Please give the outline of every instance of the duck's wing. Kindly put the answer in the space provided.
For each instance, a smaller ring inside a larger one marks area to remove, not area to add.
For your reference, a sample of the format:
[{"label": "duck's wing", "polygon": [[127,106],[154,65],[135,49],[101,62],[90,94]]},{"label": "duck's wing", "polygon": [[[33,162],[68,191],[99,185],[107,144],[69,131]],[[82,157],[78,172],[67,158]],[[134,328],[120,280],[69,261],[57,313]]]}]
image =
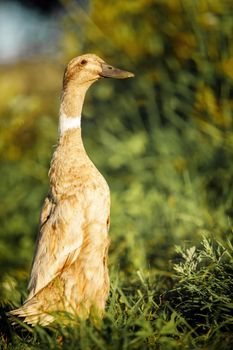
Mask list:
[{"label": "duck's wing", "polygon": [[59,274],[76,260],[80,252],[83,240],[84,214],[84,208],[85,200],[82,193],[79,193],[79,195],[71,196],[65,198],[55,204],[50,196],[46,198],[41,214],[40,230],[37,241],[35,254],[34,256],[30,278],[28,286],[29,295],[27,300],[31,298],[41,290]]}]

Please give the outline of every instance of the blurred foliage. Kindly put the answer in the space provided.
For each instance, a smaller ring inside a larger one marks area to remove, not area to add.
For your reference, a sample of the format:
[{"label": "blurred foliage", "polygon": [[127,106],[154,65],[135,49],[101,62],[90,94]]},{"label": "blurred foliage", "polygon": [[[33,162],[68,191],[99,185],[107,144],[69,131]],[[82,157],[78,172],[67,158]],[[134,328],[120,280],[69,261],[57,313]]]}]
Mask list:
[{"label": "blurred foliage", "polygon": [[[165,277],[171,273],[171,258],[176,257],[175,246],[187,242],[197,246],[203,234],[213,236],[223,243],[232,234],[233,166],[233,124],[232,120],[233,72],[233,5],[232,1],[202,0],[143,0],[118,2],[94,0],[85,8],[73,1],[61,0],[66,14],[62,21],[60,53],[59,59],[39,58],[33,62],[26,62],[0,67],[0,109],[1,195],[0,214],[1,218],[0,247],[1,297],[15,304],[20,303],[20,293],[24,294],[35,242],[40,207],[48,187],[47,173],[52,152],[56,143],[60,89],[64,62],[77,55],[86,52],[96,53],[112,64],[132,71],[136,74],[135,79],[124,81],[105,80],[98,83],[88,93],[83,113],[83,137],[87,152],[110,184],[112,201],[110,266],[113,280],[117,277],[115,270],[119,270],[119,288],[127,283],[132,285],[137,270],[144,270],[156,279],[165,278],[159,292],[172,288],[170,279]],[[175,349],[177,345],[174,339],[175,346],[162,343],[163,349]],[[186,346],[190,340],[188,336]]]}]

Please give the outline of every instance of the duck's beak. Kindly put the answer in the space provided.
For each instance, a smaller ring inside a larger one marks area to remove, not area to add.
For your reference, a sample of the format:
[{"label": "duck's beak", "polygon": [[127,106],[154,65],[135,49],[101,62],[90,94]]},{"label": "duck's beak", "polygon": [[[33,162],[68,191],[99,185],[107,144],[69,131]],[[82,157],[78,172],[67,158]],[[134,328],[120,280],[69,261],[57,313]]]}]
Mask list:
[{"label": "duck's beak", "polygon": [[108,63],[101,63],[102,71],[99,73],[101,77],[110,78],[123,79],[127,78],[134,77],[134,74],[130,72],[119,69],[107,64]]}]

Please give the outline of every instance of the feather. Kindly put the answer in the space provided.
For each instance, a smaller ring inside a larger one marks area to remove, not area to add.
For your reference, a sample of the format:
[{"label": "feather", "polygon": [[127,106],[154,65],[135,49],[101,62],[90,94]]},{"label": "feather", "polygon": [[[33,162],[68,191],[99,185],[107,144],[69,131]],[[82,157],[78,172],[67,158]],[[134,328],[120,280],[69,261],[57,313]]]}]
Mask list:
[{"label": "feather", "polygon": [[110,76],[121,79],[132,76],[132,73],[122,71],[108,65],[101,59],[94,55],[89,54],[74,58],[68,65],[64,73],[63,88],[60,111],[60,135],[58,145],[54,153],[49,171],[50,191],[46,198],[41,212],[39,232],[28,286],[29,294],[23,305],[19,308],[10,312],[11,315],[22,317],[25,323],[46,325],[54,321],[53,313],[57,311],[66,311],[86,319],[93,308],[102,317],[109,291],[109,282],[107,262],[108,247],[110,241],[108,237],[110,210],[110,192],[106,181],[96,168],[87,155],[82,141],[80,125],[82,107],[86,92],[92,83],[104,76]]}]

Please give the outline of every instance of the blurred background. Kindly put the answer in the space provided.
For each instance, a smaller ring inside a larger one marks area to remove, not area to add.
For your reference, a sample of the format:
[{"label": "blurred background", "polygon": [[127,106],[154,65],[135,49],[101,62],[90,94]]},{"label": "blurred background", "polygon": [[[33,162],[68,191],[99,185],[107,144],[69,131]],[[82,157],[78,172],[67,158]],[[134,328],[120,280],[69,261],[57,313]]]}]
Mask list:
[{"label": "blurred background", "polygon": [[48,172],[50,160],[57,141],[59,99],[64,67],[70,59],[80,54],[89,52],[97,54],[111,64],[136,73],[135,78],[127,81],[104,80],[93,86],[86,97],[82,123],[84,143],[90,157],[109,183],[112,198],[110,268],[118,270],[123,279],[134,275],[137,270],[149,270],[157,275],[170,270],[170,260],[174,257],[176,244],[198,244],[203,235],[212,236],[224,242],[232,233],[233,166],[233,129],[232,114],[233,100],[233,2],[225,0],[141,0],[109,1],[99,0],[81,1],[65,0],[55,1],[35,0],[7,1],[0,2],[0,167],[1,171],[0,194],[0,264],[1,298],[18,304],[26,292],[26,285],[34,249],[40,209],[48,189]]}]

